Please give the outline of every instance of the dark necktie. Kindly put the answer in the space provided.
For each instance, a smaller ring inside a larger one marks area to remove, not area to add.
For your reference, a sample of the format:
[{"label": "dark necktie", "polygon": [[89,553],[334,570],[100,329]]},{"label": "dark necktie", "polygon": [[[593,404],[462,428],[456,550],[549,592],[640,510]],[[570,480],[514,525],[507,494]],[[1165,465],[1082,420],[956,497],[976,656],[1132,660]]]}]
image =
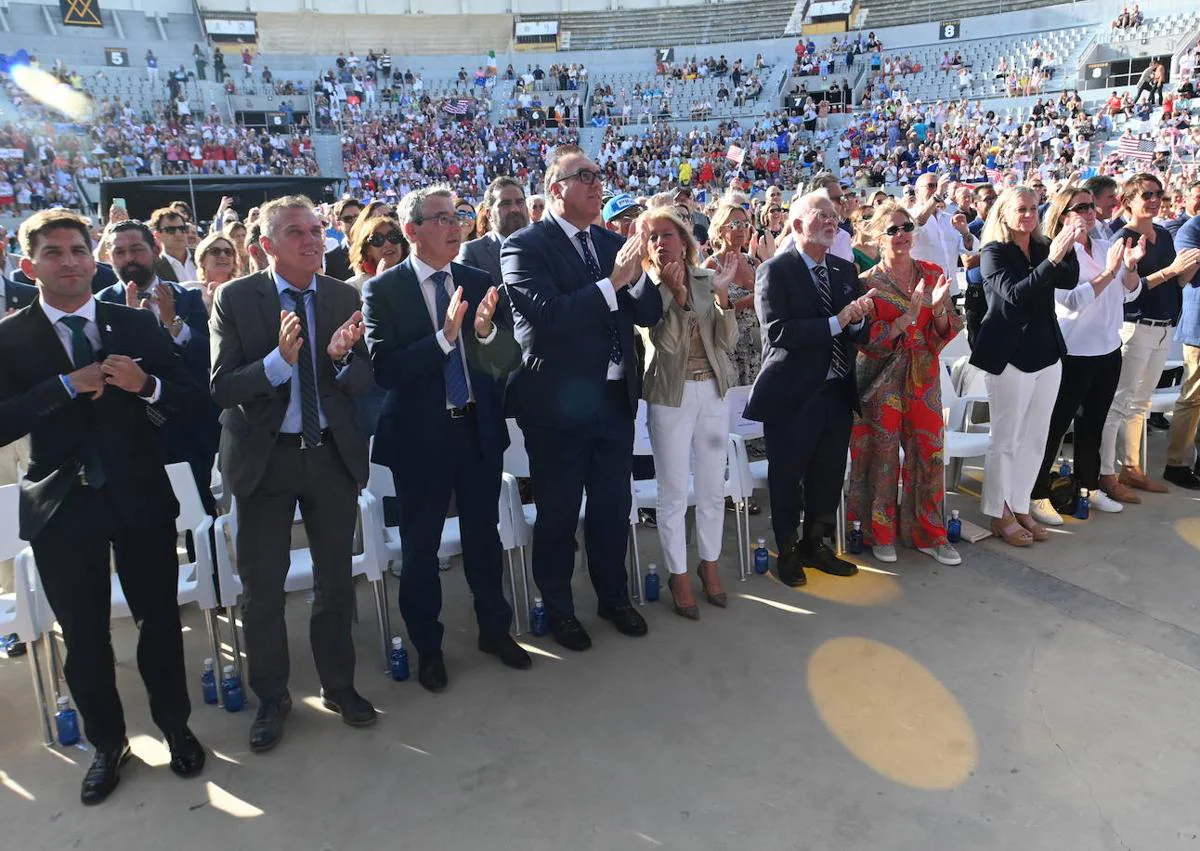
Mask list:
[{"label": "dark necktie", "polygon": [[[579,231],[576,236],[582,248],[583,258],[595,283],[605,277],[599,266],[596,258],[591,249],[587,231]],[[610,345],[609,360],[615,364],[620,364],[622,359],[622,348],[619,333],[615,322],[610,314],[608,326]]]},{"label": "dark necktie", "polygon": [[[469,389],[463,361],[457,342],[442,366],[447,400],[453,408],[461,408],[469,402]],[[435,290],[435,314],[440,317],[445,317],[449,309],[450,297],[446,284],[448,273],[444,271],[435,271],[431,277]]]},{"label": "dark necktie", "polygon": [[[834,315],[830,283],[827,268],[823,265],[816,265],[812,270],[822,310],[828,315]],[[849,373],[849,359],[842,336],[838,335],[833,341],[832,369],[835,377],[843,377]]]},{"label": "dark necktie", "polygon": [[[71,336],[71,354],[74,365],[77,370],[95,362],[95,352],[90,341],[84,332],[89,320],[84,316],[71,315],[62,317],[58,320],[69,329]],[[84,473],[88,485],[96,490],[102,487],[106,478],[97,450],[93,447],[84,463]]]},{"label": "dark necktie", "polygon": [[312,448],[321,444],[320,418],[315,370],[312,354],[312,340],[309,332],[306,301],[311,292],[307,290],[288,289],[287,291],[293,302],[294,310],[300,322],[300,334],[302,341],[298,362],[300,377],[301,414],[302,418],[301,434],[305,446]]}]

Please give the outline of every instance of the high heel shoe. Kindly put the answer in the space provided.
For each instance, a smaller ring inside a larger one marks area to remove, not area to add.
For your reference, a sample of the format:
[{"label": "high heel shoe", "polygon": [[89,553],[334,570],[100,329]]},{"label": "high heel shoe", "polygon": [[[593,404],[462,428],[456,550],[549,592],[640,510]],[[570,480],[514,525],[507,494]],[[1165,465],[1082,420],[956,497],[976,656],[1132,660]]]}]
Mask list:
[{"label": "high heel shoe", "polygon": [[675,589],[677,582],[686,583],[690,582],[689,577],[685,574],[670,574],[668,580],[668,588],[671,594],[672,600],[672,607],[676,614],[688,619],[695,620],[699,620],[700,614],[698,605],[694,602],[689,605],[681,605],[678,601]]},{"label": "high heel shoe", "polygon": [[728,595],[725,591],[713,592],[709,591],[708,583],[705,571],[706,566],[713,571],[717,570],[717,564],[710,562],[701,562],[698,566],[698,572],[705,597],[709,603],[717,607],[726,608],[728,604]]}]

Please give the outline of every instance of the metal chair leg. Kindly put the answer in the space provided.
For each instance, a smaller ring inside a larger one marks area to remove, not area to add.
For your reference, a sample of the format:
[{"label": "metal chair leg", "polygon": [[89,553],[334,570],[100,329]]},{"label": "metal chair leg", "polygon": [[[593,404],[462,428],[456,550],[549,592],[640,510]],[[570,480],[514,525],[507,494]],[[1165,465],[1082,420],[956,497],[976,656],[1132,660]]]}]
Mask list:
[{"label": "metal chair leg", "polygon": [[46,654],[53,696],[56,704],[58,699],[63,693],[61,686],[65,679],[62,660],[57,644],[57,640],[53,628],[46,633]]},{"label": "metal chair leg", "polygon": [[381,643],[382,656],[384,661],[385,671],[390,671],[390,614],[388,610],[388,603],[386,594],[385,573],[379,580],[371,582],[373,592],[375,599],[376,611]]},{"label": "metal chair leg", "polygon": [[522,583],[524,595],[524,605],[527,621],[528,623],[532,610],[532,603],[530,591],[531,576],[525,553],[525,547],[521,546],[519,549],[521,563]]},{"label": "metal chair leg", "polygon": [[523,633],[522,624],[522,617],[520,609],[516,576],[515,561],[513,557],[512,550],[507,550],[505,554],[511,597],[513,613],[513,621],[514,637],[519,636]]},{"label": "metal chair leg", "polygon": [[637,539],[635,526],[630,524],[630,537],[632,545],[633,561],[632,591],[631,596],[631,600],[639,605],[644,605],[644,601],[642,591],[642,572],[640,562],[640,553]]},{"label": "metal chair leg", "polygon": [[29,655],[29,665],[34,687],[34,692],[38,705],[43,737],[43,744],[51,747],[54,743],[54,733],[50,717],[51,713],[49,707],[44,681],[41,662],[39,655],[41,649],[38,644],[46,639],[45,635],[30,642]]},{"label": "metal chair leg", "polygon": [[237,623],[237,617],[238,607],[235,605],[228,607],[227,612],[231,627],[232,639],[231,644],[233,651],[235,671],[238,673],[239,678],[244,678],[244,672],[242,664],[242,658],[241,645]]},{"label": "metal chair leg", "polygon": [[735,505],[735,524],[737,532],[738,546],[739,551],[738,556],[739,580],[745,582],[747,577],[746,560],[746,555],[748,544],[745,540],[742,513],[746,506],[743,501],[739,500]]},{"label": "metal chair leg", "polygon": [[218,681],[217,695],[218,705],[224,707],[224,692],[219,686],[221,671],[220,661],[219,624],[215,609],[205,611],[205,619],[209,642],[209,647],[215,669],[214,674]]}]

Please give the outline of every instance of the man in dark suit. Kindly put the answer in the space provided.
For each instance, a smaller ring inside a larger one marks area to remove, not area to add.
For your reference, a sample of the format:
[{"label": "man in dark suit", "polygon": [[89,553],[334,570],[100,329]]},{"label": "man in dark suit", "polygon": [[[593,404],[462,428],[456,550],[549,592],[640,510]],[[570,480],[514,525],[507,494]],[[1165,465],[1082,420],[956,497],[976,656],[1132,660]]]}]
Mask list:
[{"label": "man in dark suit", "polygon": [[[844,476],[853,412],[858,406],[854,364],[854,343],[864,338],[872,298],[863,295],[853,266],[828,252],[837,233],[838,214],[833,204],[819,191],[792,202],[790,226],[795,236],[792,246],[764,263],[756,274],[755,303],[763,340],[763,363],[746,406],[745,417],[764,423],[773,529],[778,550],[777,569],[780,580],[793,587],[805,584],[804,566],[841,576],[854,575],[856,566],[838,558],[823,539],[833,531]],[[804,512],[803,538],[798,540],[800,511]]]},{"label": "man in dark suit", "polygon": [[67,651],[65,675],[96,753],[82,784],[81,799],[87,805],[101,802],[114,790],[130,753],[121,702],[117,692],[109,626],[110,552],[138,628],[138,666],[149,694],[152,718],[164,733],[171,752],[170,768],[181,776],[193,776],[204,766],[205,753],[186,725],[190,714],[177,600],[176,503],[147,411],[167,419],[189,416],[204,403],[203,389],[194,384],[168,339],[148,313],[96,301],[89,288],[94,271],[87,221],[74,213],[58,208],[35,213],[21,225],[22,266],[39,283],[40,299],[0,322],[0,446],[30,435],[30,461],[19,499],[20,537],[31,542],[46,596],[63,630]]},{"label": "man in dark suit", "polygon": [[547,608],[551,632],[559,643],[572,650],[587,650],[592,641],[576,617],[570,582],[574,566],[574,536],[584,489],[587,493],[585,540],[589,569],[599,604],[599,614],[626,635],[641,636],[648,631],[643,617],[631,606],[625,559],[631,496],[633,422],[643,381],[634,344],[634,324],[651,328],[662,317],[662,300],[641,269],[646,246],[644,232],[627,241],[594,224],[600,213],[603,190],[600,169],[575,145],[559,145],[548,160],[544,182],[547,207],[542,220],[508,237],[501,250],[504,288],[513,312],[515,333],[523,352],[523,365],[510,390],[529,456],[537,509],[533,545],[533,574]]},{"label": "man in dark suit", "polygon": [[324,265],[325,275],[340,281],[347,281],[355,274],[350,264],[348,240],[350,230],[364,207],[358,199],[350,197],[342,199],[335,204],[332,211],[334,220],[333,225],[342,236],[340,244],[325,254]]},{"label": "man in dark suit", "polygon": [[300,195],[268,201],[260,210],[261,244],[271,261],[270,269],[232,281],[217,289],[210,324],[212,352],[211,396],[223,410],[219,463],[225,484],[236,499],[239,518],[237,537],[238,570],[244,586],[244,626],[249,664],[249,684],[261,701],[250,735],[250,748],[258,753],[276,747],[282,736],[284,719],[291,707],[284,590],[294,513],[299,502],[313,560],[315,587],[309,632],[325,705],[352,726],[366,726],[376,721],[375,707],[354,690],[352,542],[356,523],[358,490],[368,479],[367,441],[357,424],[354,398],[373,386],[356,289],[319,273],[324,256],[324,232],[310,199]]},{"label": "man in dark suit", "polygon": [[[200,290],[189,290],[160,278],[155,271],[159,247],[150,229],[140,221],[126,220],[108,227],[102,236],[121,281],[97,295],[101,301],[149,310],[170,337],[194,381],[201,387],[207,386],[210,370],[208,315]],[[211,490],[211,474],[221,428],[211,405],[208,412],[187,419],[161,422],[159,432],[164,441],[167,463],[186,462],[190,466],[206,511],[211,515],[217,514]]]},{"label": "man in dark suit", "polygon": [[500,287],[503,282],[500,262],[501,246],[505,238],[530,224],[523,186],[516,180],[510,177],[499,177],[488,186],[482,202],[489,211],[490,232],[481,237],[463,244],[456,259],[460,263],[484,271],[490,276],[493,286]]},{"label": "man in dark suit", "polygon": [[[411,640],[419,655],[418,679],[425,688],[439,692],[448,684],[442,649],[441,592],[437,554],[452,492],[456,497],[462,539],[464,572],[472,592],[479,631],[478,649],[493,654],[511,668],[529,668],[530,656],[508,635],[513,613],[502,593],[502,550],[497,528],[503,454],[509,442],[504,415],[504,390],[508,374],[519,366],[521,354],[510,329],[492,321],[500,296],[484,272],[452,262],[460,239],[453,194],[449,187],[437,186],[413,191],[402,199],[397,212],[412,253],[399,265],[368,281],[364,291],[366,333],[376,380],[387,391],[374,446],[374,460],[391,468],[396,484],[404,567],[400,582],[399,603]],[[469,311],[474,316],[473,331],[461,327]]]},{"label": "man in dark suit", "polygon": [[0,273],[0,301],[3,305],[3,314],[14,312],[32,303],[38,292],[37,287],[16,282]]}]

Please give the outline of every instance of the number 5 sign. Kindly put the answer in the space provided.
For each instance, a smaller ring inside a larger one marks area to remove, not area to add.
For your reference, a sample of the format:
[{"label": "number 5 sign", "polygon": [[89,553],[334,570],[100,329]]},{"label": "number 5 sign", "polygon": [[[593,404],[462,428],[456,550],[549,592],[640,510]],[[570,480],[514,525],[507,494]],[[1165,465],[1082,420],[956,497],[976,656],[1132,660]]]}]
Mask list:
[{"label": "number 5 sign", "polygon": [[961,32],[960,20],[941,21],[939,35],[939,40],[952,40],[960,38]]},{"label": "number 5 sign", "polygon": [[128,51],[123,48],[105,48],[106,64],[111,67],[129,67],[129,62]]}]

